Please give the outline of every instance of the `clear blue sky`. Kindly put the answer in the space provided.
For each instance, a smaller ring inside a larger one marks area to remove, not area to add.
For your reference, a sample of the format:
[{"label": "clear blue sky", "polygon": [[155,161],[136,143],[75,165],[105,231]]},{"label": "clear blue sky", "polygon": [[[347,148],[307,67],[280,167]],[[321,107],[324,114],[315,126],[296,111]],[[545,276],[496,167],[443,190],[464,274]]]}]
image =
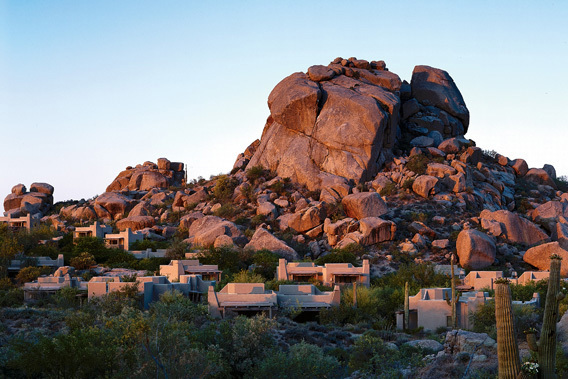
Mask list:
[{"label": "clear blue sky", "polygon": [[560,175],[568,175],[568,154],[565,149],[568,136],[568,121],[564,114],[568,97],[568,2],[562,1],[414,1],[323,2],[307,1],[19,1],[0,1],[0,103],[1,157],[0,198],[5,197],[16,183],[47,182],[55,186],[55,200],[88,198],[101,193],[124,167],[163,157],[188,164],[190,178],[230,171],[238,153],[261,134],[268,112],[266,101],[271,89],[285,76],[315,64],[326,64],[338,56],[386,61],[389,69],[408,81],[415,65],[424,64],[447,70],[460,88],[472,116],[468,135],[483,149],[493,149],[512,158],[525,158],[531,168],[553,163]]}]

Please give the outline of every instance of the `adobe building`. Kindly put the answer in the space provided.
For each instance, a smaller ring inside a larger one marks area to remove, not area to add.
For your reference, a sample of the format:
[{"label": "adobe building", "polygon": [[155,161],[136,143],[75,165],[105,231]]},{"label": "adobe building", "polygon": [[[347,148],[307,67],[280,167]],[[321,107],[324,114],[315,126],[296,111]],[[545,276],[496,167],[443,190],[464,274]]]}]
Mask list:
[{"label": "adobe building", "polygon": [[76,288],[80,290],[87,290],[87,283],[83,282],[81,278],[71,277],[69,273],[65,274],[60,274],[59,268],[53,275],[45,277],[40,277],[35,281],[24,284],[24,301],[38,300],[54,294],[58,291],[65,287]]},{"label": "adobe building", "polygon": [[[464,278],[464,288],[478,290],[486,288],[494,290],[494,281],[505,276],[502,271],[472,271]],[[549,275],[549,271],[526,271],[519,277],[517,277],[517,273],[513,271],[508,279],[512,284],[520,284],[525,285],[532,281],[536,282],[544,279],[548,279]]]},{"label": "adobe building", "polygon": [[[419,293],[414,296],[409,296],[409,320],[408,329],[415,329],[419,327],[423,327],[425,331],[434,331],[438,328],[451,326],[451,317],[452,313],[451,304],[451,298],[452,296],[450,288],[432,288],[428,289],[421,289]],[[469,315],[473,313],[490,299],[487,292],[475,291],[461,292],[456,307],[458,328],[466,329],[470,329],[473,325],[470,320]],[[536,307],[539,306],[539,294],[534,292],[532,300],[525,302],[513,301],[513,304]],[[403,329],[404,311],[397,311],[396,316],[398,329]]]},{"label": "adobe building", "polygon": [[78,238],[85,237],[95,237],[101,239],[103,239],[107,234],[112,233],[112,226],[107,226],[103,224],[99,224],[96,220],[92,225],[83,227],[76,227],[73,233],[73,238],[74,240]]},{"label": "adobe building", "polygon": [[8,216],[0,217],[0,223],[7,224],[9,228],[16,230],[21,229],[27,229],[28,231],[35,227],[39,226],[40,220],[28,214],[26,216],[18,217],[13,217],[9,213]]},{"label": "adobe building", "polygon": [[204,281],[214,281],[219,282],[221,279],[221,275],[222,271],[218,270],[218,265],[203,265],[199,263],[199,260],[173,260],[167,265],[160,265],[160,275],[166,276],[171,281],[178,281],[182,275],[200,275]]},{"label": "adobe building", "polygon": [[52,259],[48,257],[40,256],[42,257],[27,257],[23,256],[18,259],[11,260],[8,268],[8,272],[16,272],[20,271],[23,267],[27,266],[27,260],[33,260],[36,267],[54,267],[58,268],[64,266],[64,258],[63,254],[58,254],[57,259]]},{"label": "adobe building", "polygon": [[143,234],[138,232],[132,232],[130,228],[126,228],[125,230],[115,234],[106,234],[103,240],[107,248],[114,248],[126,250],[130,249],[131,244],[137,241],[142,241],[144,238]]},{"label": "adobe building", "polygon": [[292,262],[288,263],[285,259],[279,259],[279,265],[277,269],[277,280],[287,280],[301,282],[317,281],[326,286],[342,285],[355,283],[366,286],[370,286],[370,267],[368,259],[363,260],[363,267],[356,267],[349,263],[327,263],[323,266],[317,266],[312,262]]},{"label": "adobe building", "polygon": [[333,291],[322,292],[312,285],[281,285],[278,292],[266,290],[264,283],[229,283],[220,292],[215,292],[213,287],[209,287],[208,298],[210,315],[217,318],[222,318],[229,312],[240,314],[266,313],[271,318],[279,309],[292,308],[302,311],[316,311],[334,306],[338,306],[340,301],[340,287],[336,285]]},{"label": "adobe building", "polygon": [[136,279],[136,282],[122,282],[120,277],[95,277],[90,280],[87,285],[88,300],[102,296],[112,292],[121,290],[127,286],[136,285],[138,288],[138,293],[142,295],[144,308],[148,309],[151,303],[158,300],[163,293],[175,290],[180,292],[195,302],[201,301],[202,295],[207,293],[209,287],[215,284],[209,281],[203,281],[200,275],[181,275],[179,283],[172,283],[164,276],[158,276],[140,277]]}]

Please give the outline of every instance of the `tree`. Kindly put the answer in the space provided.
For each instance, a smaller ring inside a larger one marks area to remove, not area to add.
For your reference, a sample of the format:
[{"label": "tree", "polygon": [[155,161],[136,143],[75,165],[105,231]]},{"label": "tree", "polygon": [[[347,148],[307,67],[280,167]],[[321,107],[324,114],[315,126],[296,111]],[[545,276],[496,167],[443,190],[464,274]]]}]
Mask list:
[{"label": "tree", "polygon": [[76,269],[79,270],[83,270],[88,269],[92,266],[96,265],[96,261],[93,255],[87,252],[83,252],[78,255],[80,256],[75,257],[70,260],[70,265]]}]

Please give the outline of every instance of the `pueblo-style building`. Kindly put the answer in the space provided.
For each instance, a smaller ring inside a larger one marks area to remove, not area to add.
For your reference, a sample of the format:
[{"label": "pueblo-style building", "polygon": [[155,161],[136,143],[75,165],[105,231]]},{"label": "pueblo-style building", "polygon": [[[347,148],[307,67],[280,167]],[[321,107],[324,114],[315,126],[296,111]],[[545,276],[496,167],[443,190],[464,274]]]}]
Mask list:
[{"label": "pueblo-style building", "polygon": [[296,309],[303,312],[315,312],[340,304],[340,288],[336,285],[333,291],[322,292],[312,285],[280,285],[279,291],[266,290],[264,283],[229,283],[220,292],[215,292],[214,287],[209,287],[208,298],[210,315],[217,318],[225,317],[228,312],[240,314],[266,313],[270,318],[280,309]]},{"label": "pueblo-style building", "polygon": [[0,217],[0,223],[8,224],[8,227],[15,230],[22,229],[30,230],[35,227],[39,226],[40,220],[37,218],[31,216],[33,215],[28,214],[24,216],[20,217],[14,217],[13,218],[11,214],[7,214],[9,215],[5,217]]},{"label": "pueblo-style building", "polygon": [[[451,316],[452,314],[451,301],[452,296],[450,288],[429,288],[427,289],[422,289],[414,296],[409,296],[409,320],[408,329],[415,329],[422,326],[425,330],[434,331],[438,328],[451,326]],[[487,292],[475,291],[461,292],[456,305],[457,321],[458,328],[467,329],[471,329],[472,325],[469,315],[473,313],[490,299]],[[513,304],[538,307],[540,301],[538,293],[535,293],[530,301],[525,302],[513,301]],[[404,311],[398,311],[396,315],[398,329],[403,329]]]},{"label": "pueblo-style building", "polygon": [[280,259],[277,271],[277,280],[287,280],[299,282],[306,282],[315,281],[320,282],[326,286],[331,286],[357,283],[368,287],[370,284],[370,269],[369,260],[365,259],[361,267],[356,267],[349,263],[327,263],[323,266],[317,266],[312,262],[288,262],[284,259]]},{"label": "pueblo-style building", "polygon": [[87,284],[87,291],[89,300],[123,289],[128,286],[136,285],[138,289],[138,293],[142,295],[144,308],[148,310],[150,303],[158,300],[163,293],[171,291],[178,291],[191,299],[192,301],[199,302],[203,294],[207,293],[208,289],[214,285],[214,282],[202,280],[201,275],[181,275],[178,283],[172,283],[164,276],[158,276],[140,277],[136,279],[136,282],[123,282],[120,277],[93,277]]},{"label": "pueblo-style building", "polygon": [[118,233],[112,233],[112,227],[94,222],[92,225],[84,227],[77,227],[74,232],[73,235],[74,240],[83,237],[95,237],[103,240],[107,248],[115,248],[127,250],[130,250],[131,244],[137,241],[141,241],[144,237],[142,233],[138,232],[132,232],[130,228],[126,228],[125,230]]},{"label": "pueblo-style building", "polygon": [[[494,289],[494,282],[498,279],[504,278],[503,271],[471,271],[465,278],[463,281],[463,288],[476,290],[489,289]],[[526,271],[519,277],[517,277],[517,273],[513,271],[511,277],[507,278],[512,284],[520,284],[524,285],[532,281],[536,282],[544,279],[548,279],[549,275],[549,271]]]},{"label": "pueblo-style building", "polygon": [[213,281],[220,282],[222,271],[218,270],[218,265],[206,265],[200,264],[199,260],[173,260],[167,265],[160,265],[160,275],[166,276],[171,281],[178,281],[182,275],[200,275],[204,281]]}]

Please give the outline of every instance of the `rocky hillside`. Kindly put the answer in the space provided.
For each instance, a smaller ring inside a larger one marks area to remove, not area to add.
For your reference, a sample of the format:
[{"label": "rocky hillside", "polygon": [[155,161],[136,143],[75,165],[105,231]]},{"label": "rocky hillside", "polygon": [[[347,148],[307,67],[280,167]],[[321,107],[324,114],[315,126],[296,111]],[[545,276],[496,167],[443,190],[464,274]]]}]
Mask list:
[{"label": "rocky hillside", "polygon": [[54,191],[33,184],[30,194],[19,184],[4,201],[5,211],[46,215],[43,220],[63,229],[98,220],[115,225],[119,229],[141,230],[151,239],[170,239],[176,234],[195,246],[229,246],[252,250],[269,249],[289,259],[323,256],[335,248],[349,248],[372,261],[375,275],[391,271],[404,261],[447,263],[450,253],[457,252],[462,267],[480,269],[494,265],[504,269],[547,269],[550,251],[563,255],[568,266],[568,185],[557,177],[553,167],[532,168],[522,159],[510,159],[491,151],[483,151],[464,135],[469,127],[469,113],[460,92],[448,72],[427,66],[416,66],[409,84],[387,70],[384,62],[338,58],[326,66],[312,66],[304,73],[295,73],[282,80],[271,93],[268,100],[270,115],[261,137],[239,155],[230,174],[184,183],[184,166],[161,157],[157,163],[148,162],[122,171],[102,195],[90,200],[56,205],[49,215],[43,207],[30,209],[31,197],[49,198]]}]

